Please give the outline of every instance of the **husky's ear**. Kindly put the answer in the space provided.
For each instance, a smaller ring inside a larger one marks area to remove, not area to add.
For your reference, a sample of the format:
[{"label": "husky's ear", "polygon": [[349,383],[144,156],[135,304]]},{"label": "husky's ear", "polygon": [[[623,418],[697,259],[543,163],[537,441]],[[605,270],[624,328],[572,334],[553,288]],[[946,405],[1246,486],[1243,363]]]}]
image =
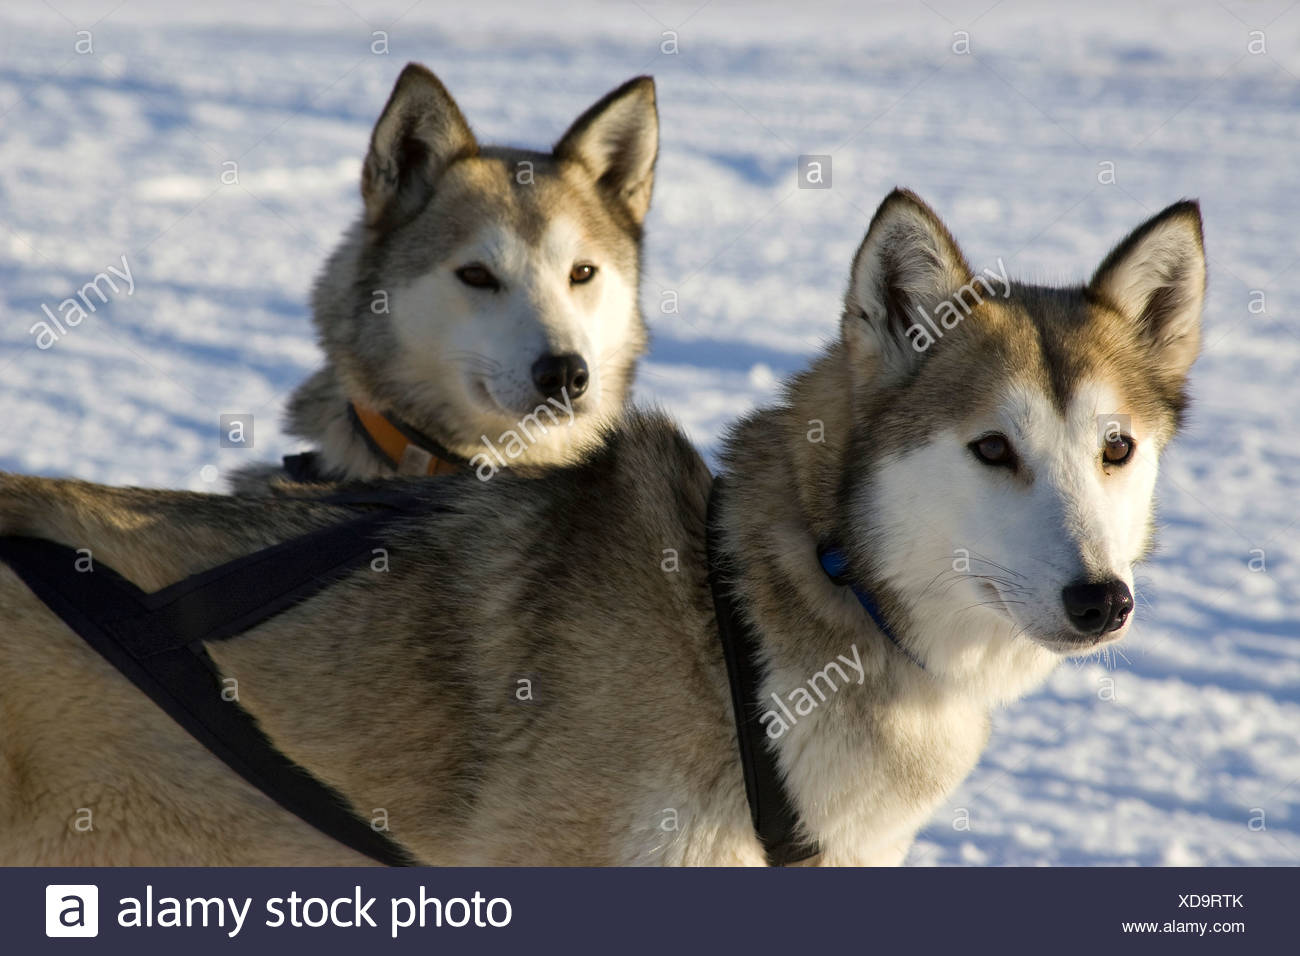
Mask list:
[{"label": "husky's ear", "polygon": [[1089,284],[1088,291],[1138,324],[1139,330],[1162,367],[1179,379],[1187,374],[1199,351],[1201,315],[1206,283],[1206,271],[1201,217],[1198,202],[1186,199],[1171,206],[1139,226],[1106,257]]},{"label": "husky's ear", "polygon": [[432,194],[435,182],[451,163],[476,151],[477,145],[472,132],[452,97],[433,73],[419,64],[411,63],[404,68],[373,131],[369,151],[364,163],[361,186],[367,226],[384,231],[409,219],[422,209]]},{"label": "husky's ear", "polygon": [[658,122],[654,79],[648,76],[641,76],[625,83],[605,96],[577,119],[556,145],[553,152],[557,158],[576,161],[587,168],[600,188],[617,201],[624,204],[637,223],[643,220],[649,208],[653,181],[653,172],[658,150]]},{"label": "husky's ear", "polygon": [[897,188],[880,204],[853,262],[842,321],[841,333],[858,369],[866,358],[887,374],[902,374],[913,368],[933,340],[933,327],[926,324],[923,316],[934,316],[934,308],[970,281],[970,269],[956,243],[937,215],[915,193]]}]

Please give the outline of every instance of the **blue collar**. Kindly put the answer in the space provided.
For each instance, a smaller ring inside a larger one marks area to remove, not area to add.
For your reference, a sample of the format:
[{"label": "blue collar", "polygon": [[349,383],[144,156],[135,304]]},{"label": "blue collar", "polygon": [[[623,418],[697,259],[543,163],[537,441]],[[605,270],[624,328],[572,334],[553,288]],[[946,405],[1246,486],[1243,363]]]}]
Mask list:
[{"label": "blue collar", "polygon": [[886,620],[882,611],[871,594],[854,583],[849,574],[849,565],[847,557],[842,550],[828,545],[819,549],[818,555],[820,563],[825,573],[835,584],[849,587],[854,595],[877,627],[899,651],[921,670],[926,670],[924,663],[901,642]]}]

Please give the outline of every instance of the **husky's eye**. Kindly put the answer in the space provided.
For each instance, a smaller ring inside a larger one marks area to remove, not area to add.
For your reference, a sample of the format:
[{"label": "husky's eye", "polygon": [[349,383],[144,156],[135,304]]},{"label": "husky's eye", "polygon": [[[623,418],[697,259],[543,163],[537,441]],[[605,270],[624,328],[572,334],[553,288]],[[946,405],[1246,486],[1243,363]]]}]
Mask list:
[{"label": "husky's eye", "polygon": [[500,289],[500,283],[496,278],[487,268],[480,264],[476,263],[458,268],[455,273],[459,280],[468,286],[475,288],[489,289],[495,291]]},{"label": "husky's eye", "polygon": [[992,466],[1014,467],[1016,463],[1016,457],[1010,442],[1004,435],[993,433],[971,442],[968,446],[979,460],[985,464]]},{"label": "husky's eye", "polygon": [[1103,449],[1103,463],[1111,465],[1124,465],[1131,459],[1136,446],[1135,440],[1125,435],[1120,435],[1108,438]]},{"label": "husky's eye", "polygon": [[589,282],[593,278],[597,271],[597,267],[591,264],[585,263],[574,265],[570,273],[570,280],[572,284],[583,284]]}]

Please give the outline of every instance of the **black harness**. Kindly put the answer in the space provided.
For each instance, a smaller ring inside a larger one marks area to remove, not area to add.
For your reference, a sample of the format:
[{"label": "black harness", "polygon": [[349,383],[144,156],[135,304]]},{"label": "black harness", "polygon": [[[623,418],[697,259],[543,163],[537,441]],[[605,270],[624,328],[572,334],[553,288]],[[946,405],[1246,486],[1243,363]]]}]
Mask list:
[{"label": "black harness", "polygon": [[43,539],[0,536],[0,556],[55,614],[205,747],[257,789],[329,837],[387,866],[413,865],[410,852],[357,816],[337,792],[277,750],[244,709],[222,697],[217,672],[202,643],[233,638],[319,592],[371,558],[386,526],[416,506],[416,500],[396,495],[342,496],[320,499],[328,503],[378,505],[378,510],[253,553],[182,580],[156,592],[146,593],[101,563],[91,571],[76,570],[82,553]]},{"label": "black harness", "polygon": [[319,452],[309,451],[292,455],[284,456],[282,460],[284,470],[292,481],[302,483],[326,483],[332,479],[322,464]]},{"label": "black harness", "polygon": [[718,628],[728,672],[737,737],[752,822],[771,866],[783,866],[810,858],[820,852],[820,847],[802,836],[798,813],[788,792],[774,752],[766,743],[766,732],[760,717],[759,697],[761,663],[758,659],[759,641],[751,622],[739,607],[734,588],[735,568],[723,553],[720,546],[719,502],[724,490],[723,478],[713,482],[708,504],[707,543],[710,588],[713,596]]},{"label": "black harness", "polygon": [[[0,536],[0,555],[36,595],[73,630],[205,747],[267,796],[331,838],[382,863],[396,867],[414,864],[408,850],[355,815],[340,794],[279,751],[238,704],[222,697],[218,673],[202,644],[236,637],[314,595],[370,559],[389,525],[404,516],[436,510],[435,506],[409,495],[373,491],[322,497],[320,503],[369,507],[368,513],[233,560],[148,594],[102,563],[89,572],[76,569],[83,554],[48,540]],[[807,859],[820,850],[802,836],[798,817],[759,718],[760,665],[757,635],[736,602],[732,566],[720,549],[716,522],[722,482],[717,480],[710,496],[708,514],[709,578],[730,685],[745,786],[754,827],[771,865],[781,866]]]}]

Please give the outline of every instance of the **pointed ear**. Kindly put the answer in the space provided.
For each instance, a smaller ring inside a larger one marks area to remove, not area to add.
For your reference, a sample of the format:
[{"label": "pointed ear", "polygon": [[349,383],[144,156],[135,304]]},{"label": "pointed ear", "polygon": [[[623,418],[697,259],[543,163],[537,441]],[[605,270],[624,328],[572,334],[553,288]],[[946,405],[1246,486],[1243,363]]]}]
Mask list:
[{"label": "pointed ear", "polygon": [[1166,370],[1179,379],[1187,374],[1199,351],[1201,315],[1206,283],[1206,271],[1201,217],[1198,202],[1185,200],[1171,206],[1138,227],[1107,256],[1088,285],[1089,292],[1136,323],[1144,340]]},{"label": "pointed ear", "polygon": [[842,337],[856,358],[876,357],[886,373],[904,374],[914,367],[932,341],[932,327],[926,325],[923,316],[934,316],[936,307],[970,282],[971,271],[954,239],[937,215],[912,191],[897,189],[882,202],[854,259],[842,320]]},{"label": "pointed ear", "polygon": [[658,146],[658,122],[654,81],[651,77],[643,76],[629,81],[608,94],[586,111],[570,128],[556,145],[553,152],[557,158],[574,161],[587,168],[601,190],[624,205],[638,224],[643,220],[649,208]]},{"label": "pointed ear", "polygon": [[367,226],[383,231],[407,221],[422,209],[432,194],[435,182],[452,162],[476,152],[477,144],[469,127],[454,100],[433,73],[419,64],[411,63],[404,68],[373,131],[369,151],[364,163],[361,188]]}]

